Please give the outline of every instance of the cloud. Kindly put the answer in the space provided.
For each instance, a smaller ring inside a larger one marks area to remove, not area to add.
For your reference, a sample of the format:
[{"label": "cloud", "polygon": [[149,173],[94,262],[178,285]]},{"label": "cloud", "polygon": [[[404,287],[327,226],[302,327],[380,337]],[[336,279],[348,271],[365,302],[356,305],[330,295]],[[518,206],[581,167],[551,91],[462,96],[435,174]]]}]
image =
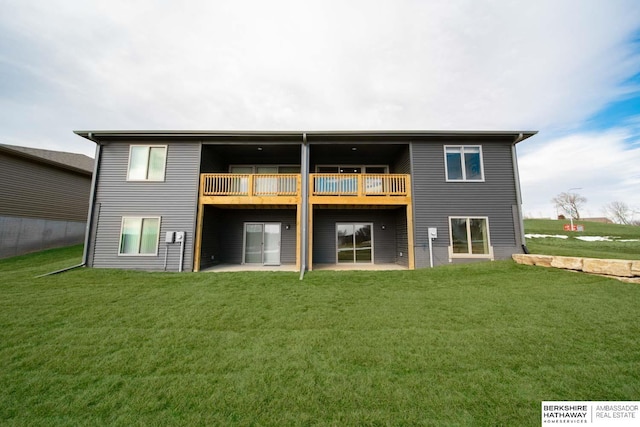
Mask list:
[{"label": "cloud", "polygon": [[603,216],[602,207],[612,201],[622,201],[635,208],[640,209],[640,171],[637,166],[640,162],[640,140],[637,134],[631,134],[625,129],[614,129],[601,132],[580,133],[538,142],[533,138],[522,143],[522,147],[518,147],[520,176],[523,196],[523,210],[526,215],[536,217],[554,217],[556,212],[551,200],[554,196],[571,188],[580,188],[572,191],[584,196],[588,199],[581,216]]},{"label": "cloud", "polygon": [[550,129],[579,128],[580,123],[624,92],[623,83],[640,67],[640,58],[631,41],[640,24],[640,4],[636,1],[492,1],[462,0],[446,2],[402,1],[214,1],[134,1],[24,0],[4,5],[0,20],[0,69],[12,79],[2,88],[0,102],[4,142],[64,147],[85,152],[94,149],[70,133],[74,129]]}]

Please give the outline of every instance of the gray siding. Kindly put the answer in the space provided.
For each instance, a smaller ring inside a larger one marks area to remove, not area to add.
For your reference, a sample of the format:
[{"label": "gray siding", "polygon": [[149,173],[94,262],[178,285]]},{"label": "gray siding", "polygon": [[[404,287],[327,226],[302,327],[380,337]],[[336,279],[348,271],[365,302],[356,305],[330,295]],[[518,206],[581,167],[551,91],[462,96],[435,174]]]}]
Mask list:
[{"label": "gray siding", "polygon": [[[158,143],[168,145],[165,178],[164,182],[126,182],[130,143],[123,142],[112,143],[102,146],[99,178],[97,183],[96,200],[96,210],[100,213],[95,225],[94,243],[89,253],[89,265],[95,267],[158,270],[163,269],[165,251],[164,236],[166,231],[187,231],[183,270],[191,272],[193,264],[193,249],[199,180],[200,152],[200,143],[189,143],[180,141],[176,143]],[[154,256],[118,256],[122,216],[161,216],[158,254]],[[180,252],[178,243],[168,246],[168,270],[174,271],[178,269]]]},{"label": "gray siding", "polygon": [[400,151],[395,161],[391,166],[390,173],[397,174],[411,174],[411,165],[410,152],[409,145],[405,145]]},{"label": "gray siding", "polygon": [[215,207],[207,204],[204,208],[202,229],[201,252],[200,270],[222,262],[222,248],[219,234],[224,225],[224,211]]},{"label": "gray siding", "polygon": [[89,203],[89,196],[91,184],[91,174],[83,174],[46,164],[3,153],[0,153],[0,215],[7,216],[66,221],[86,221]]},{"label": "gray siding", "polygon": [[[412,142],[412,174],[416,256],[416,268],[427,267],[429,263],[427,229],[435,226],[438,230],[438,237],[434,242],[434,265],[448,263],[449,229],[448,216],[485,216],[489,218],[490,236],[496,259],[506,258],[518,250],[513,211],[513,207],[516,203],[516,191],[510,141],[478,141],[470,142],[450,141],[441,143]],[[445,182],[444,144],[482,144],[485,182],[471,182],[467,183]]]},{"label": "gray siding", "polygon": [[[296,209],[222,209],[207,205],[205,212],[202,241],[202,258],[201,267],[205,268],[216,263],[242,264],[243,255],[244,223],[249,222],[281,223],[281,264],[296,264]],[[290,225],[290,229],[286,230],[286,225]]]},{"label": "gray siding", "polygon": [[406,207],[404,207],[396,210],[396,243],[397,241],[396,255],[397,263],[404,266],[408,266],[408,230],[406,212]]},{"label": "gray siding", "polygon": [[[374,263],[395,263],[397,259],[396,219],[398,211],[404,211],[404,209],[393,210],[381,209],[355,209],[351,210],[333,209],[319,209],[315,208],[313,214],[313,264],[336,264],[336,222],[360,222],[373,223],[374,257]],[[384,223],[386,230],[381,230]]]}]

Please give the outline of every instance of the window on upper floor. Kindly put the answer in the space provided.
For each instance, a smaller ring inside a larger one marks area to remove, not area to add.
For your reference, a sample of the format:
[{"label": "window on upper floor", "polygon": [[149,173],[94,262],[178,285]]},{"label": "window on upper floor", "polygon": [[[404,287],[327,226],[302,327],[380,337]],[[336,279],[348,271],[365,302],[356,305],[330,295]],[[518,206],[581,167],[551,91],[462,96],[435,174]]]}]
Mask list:
[{"label": "window on upper floor", "polygon": [[160,217],[123,217],[121,226],[119,255],[157,255],[160,226]]},{"label": "window on upper floor", "polygon": [[445,146],[446,181],[484,181],[484,175],[482,153],[481,146]]},{"label": "window on upper floor", "polygon": [[132,181],[164,181],[166,160],[167,146],[131,145],[130,147],[128,171],[127,180]]},{"label": "window on upper floor", "polygon": [[450,257],[493,257],[493,250],[490,243],[488,217],[449,217],[450,233]]}]

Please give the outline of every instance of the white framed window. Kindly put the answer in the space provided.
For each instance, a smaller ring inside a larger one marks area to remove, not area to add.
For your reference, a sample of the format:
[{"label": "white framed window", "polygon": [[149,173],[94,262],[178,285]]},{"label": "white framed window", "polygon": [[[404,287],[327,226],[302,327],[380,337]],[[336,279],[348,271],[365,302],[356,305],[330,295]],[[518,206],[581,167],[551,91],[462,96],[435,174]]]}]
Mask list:
[{"label": "white framed window", "polygon": [[370,174],[388,174],[388,165],[316,165],[316,173],[346,174],[359,174],[363,173]]},{"label": "white framed window", "polygon": [[240,174],[255,174],[253,173],[262,174],[300,174],[300,165],[229,165],[229,173]]},{"label": "white framed window", "polygon": [[449,217],[450,244],[449,249],[450,258],[494,258],[493,251],[490,240],[489,225],[488,217]]},{"label": "white framed window", "polygon": [[164,181],[165,177],[165,173],[167,145],[130,145],[127,181]]},{"label": "white framed window", "polygon": [[161,217],[132,217],[122,217],[119,251],[119,255],[146,256],[157,256],[158,248]]},{"label": "white framed window", "polygon": [[465,181],[480,182],[484,181],[484,175],[482,149],[480,145],[474,146],[450,146],[448,145],[444,147],[445,153],[445,165],[446,181]]}]

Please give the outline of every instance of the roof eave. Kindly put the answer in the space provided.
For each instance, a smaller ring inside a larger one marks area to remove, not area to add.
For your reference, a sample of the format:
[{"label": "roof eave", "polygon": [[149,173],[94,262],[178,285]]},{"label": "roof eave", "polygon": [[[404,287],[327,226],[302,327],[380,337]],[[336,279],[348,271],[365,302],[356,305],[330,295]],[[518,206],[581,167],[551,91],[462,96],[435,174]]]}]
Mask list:
[{"label": "roof eave", "polygon": [[301,140],[303,135],[320,137],[325,136],[337,137],[342,136],[373,136],[382,137],[386,136],[423,137],[464,136],[511,136],[518,142],[535,135],[538,131],[475,131],[471,130],[459,131],[426,131],[404,130],[392,130],[342,131],[338,130],[330,131],[200,131],[166,130],[157,131],[145,130],[97,130],[85,131],[73,131],[78,135],[99,144],[101,138],[127,137],[138,138],[164,137],[187,138],[226,137],[256,137],[299,136]]}]

